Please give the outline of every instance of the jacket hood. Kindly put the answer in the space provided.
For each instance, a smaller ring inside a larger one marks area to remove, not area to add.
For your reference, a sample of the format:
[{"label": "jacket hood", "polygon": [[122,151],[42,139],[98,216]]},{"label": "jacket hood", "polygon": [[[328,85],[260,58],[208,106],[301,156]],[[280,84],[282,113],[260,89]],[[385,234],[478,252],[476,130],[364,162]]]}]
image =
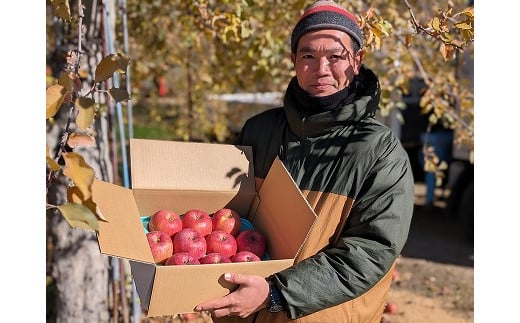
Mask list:
[{"label": "jacket hood", "polygon": [[365,118],[374,116],[375,112],[378,107],[381,92],[378,78],[370,69],[362,65],[360,69],[360,76],[363,80],[362,85],[357,88],[356,94],[354,99],[348,103],[340,103],[337,108],[330,110],[309,111],[298,106],[295,100],[286,92],[284,103],[284,109],[288,120],[289,126],[294,133],[301,137],[315,137],[339,129],[350,123],[355,123]]}]

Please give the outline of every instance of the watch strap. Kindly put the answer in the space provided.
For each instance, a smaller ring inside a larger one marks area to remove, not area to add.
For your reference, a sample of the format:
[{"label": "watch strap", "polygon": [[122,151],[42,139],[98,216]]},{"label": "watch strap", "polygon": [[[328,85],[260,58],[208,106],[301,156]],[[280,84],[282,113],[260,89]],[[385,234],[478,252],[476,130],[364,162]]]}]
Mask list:
[{"label": "watch strap", "polygon": [[271,276],[266,279],[269,285],[269,302],[267,308],[271,313],[276,313],[281,311],[285,308],[283,308],[281,293],[277,285],[272,276]]}]

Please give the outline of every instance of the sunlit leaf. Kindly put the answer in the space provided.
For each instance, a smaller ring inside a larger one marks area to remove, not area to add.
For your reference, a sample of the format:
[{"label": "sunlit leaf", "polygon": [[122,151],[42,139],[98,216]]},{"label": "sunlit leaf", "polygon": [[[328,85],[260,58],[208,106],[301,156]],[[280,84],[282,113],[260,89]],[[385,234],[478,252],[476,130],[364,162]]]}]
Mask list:
[{"label": "sunlit leaf", "polygon": [[77,229],[75,228],[97,231],[99,230],[99,225],[96,217],[94,213],[88,208],[80,204],[70,203],[66,203],[57,207],[65,219],[72,228]]},{"label": "sunlit leaf", "polygon": [[89,199],[91,196],[91,188],[94,178],[95,172],[93,168],[87,164],[83,157],[79,154],[72,152],[67,152],[63,156],[65,163],[64,175],[69,177],[75,184],[79,189],[83,195],[85,200]]},{"label": "sunlit leaf", "polygon": [[126,69],[130,61],[129,59],[119,54],[110,54],[102,59],[101,62],[97,66],[95,72],[95,82],[98,83],[104,81],[113,76],[114,72],[125,73]]},{"label": "sunlit leaf", "polygon": [[466,8],[461,12],[465,15],[469,17],[474,18],[474,9],[473,7],[470,7]]},{"label": "sunlit leaf", "polygon": [[51,171],[55,171],[59,170],[60,167],[58,163],[52,158],[51,158],[48,145],[46,145],[46,158],[47,164],[48,164]]},{"label": "sunlit leaf", "polygon": [[67,190],[67,201],[70,202],[77,204],[81,204],[89,209],[96,215],[98,219],[103,221],[107,221],[103,214],[102,214],[101,210],[97,205],[92,199],[92,197],[86,200],[84,199],[82,194],[78,187],[74,186],[73,187],[69,187]]},{"label": "sunlit leaf", "polygon": [[61,85],[59,84],[55,84],[46,89],[46,119],[53,117],[58,111],[64,101],[65,97],[69,92]]},{"label": "sunlit leaf", "polygon": [[79,97],[76,101],[76,105],[78,108],[78,114],[76,118],[76,123],[80,129],[85,130],[89,127],[94,119],[95,115],[95,101],[89,98]]},{"label": "sunlit leaf", "polygon": [[441,29],[441,23],[439,18],[438,17],[434,17],[430,23],[431,27],[436,31],[440,31]]},{"label": "sunlit leaf", "polygon": [[454,26],[460,29],[472,30],[471,29],[473,28],[471,24],[467,21],[462,21],[464,22],[456,23]]},{"label": "sunlit leaf", "polygon": [[96,142],[95,138],[89,135],[76,133],[72,133],[68,138],[67,143],[71,148],[82,147],[91,147],[95,146]]},{"label": "sunlit leaf", "polygon": [[130,98],[129,94],[127,90],[123,88],[111,88],[109,91],[110,96],[117,102],[125,102],[129,100]]}]

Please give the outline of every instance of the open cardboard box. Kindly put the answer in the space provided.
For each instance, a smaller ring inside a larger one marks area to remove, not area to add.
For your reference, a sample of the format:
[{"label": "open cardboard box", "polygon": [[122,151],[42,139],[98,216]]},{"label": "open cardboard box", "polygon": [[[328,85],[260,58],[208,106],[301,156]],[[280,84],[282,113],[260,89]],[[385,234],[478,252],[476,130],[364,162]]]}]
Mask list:
[{"label": "open cardboard box", "polygon": [[[137,139],[130,139],[130,151],[132,190],[96,179],[93,185],[93,197],[107,221],[99,224],[98,243],[103,254],[128,259],[141,304],[148,317],[170,315],[194,311],[194,307],[199,303],[226,295],[236,287],[223,279],[223,274],[228,272],[259,275],[265,277],[282,270],[292,265],[316,218],[315,214],[279,159],[275,160],[260,190],[256,193],[252,151],[251,147],[247,146]],[[223,207],[233,208],[251,222],[255,228],[267,236],[269,260],[250,263],[236,263],[201,265],[167,266],[155,265],[140,217],[147,216],[162,208],[169,208],[180,214],[192,208],[203,209],[210,214]]]}]

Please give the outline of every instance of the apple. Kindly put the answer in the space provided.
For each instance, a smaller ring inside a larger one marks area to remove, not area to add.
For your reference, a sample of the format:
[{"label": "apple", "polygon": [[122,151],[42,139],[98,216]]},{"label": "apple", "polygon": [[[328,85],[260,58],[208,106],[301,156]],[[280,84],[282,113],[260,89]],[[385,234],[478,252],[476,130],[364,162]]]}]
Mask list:
[{"label": "apple", "polygon": [[208,254],[217,252],[222,254],[228,257],[232,257],[237,251],[237,243],[233,235],[225,231],[219,229],[212,231],[209,235],[205,237],[207,246],[207,252]]},{"label": "apple", "polygon": [[245,250],[243,251],[237,252],[231,259],[232,262],[250,262],[261,261],[260,257],[259,257],[255,254],[249,251]]},{"label": "apple", "polygon": [[227,208],[222,208],[213,213],[212,218],[212,231],[218,230],[222,230],[236,237],[240,231],[241,224],[240,215],[235,211],[231,209]]},{"label": "apple", "polygon": [[194,257],[189,253],[185,252],[181,252],[179,253],[175,253],[165,261],[164,265],[189,265],[200,264],[199,260]]},{"label": "apple", "polygon": [[182,221],[179,215],[173,211],[168,209],[160,209],[151,216],[149,221],[148,226],[149,231],[161,231],[169,234],[172,239],[174,235],[182,229]]},{"label": "apple", "polygon": [[204,236],[208,235],[212,230],[212,220],[208,213],[202,210],[198,209],[191,209],[183,214],[181,217],[183,228],[190,228],[194,229],[199,232]]},{"label": "apple", "polygon": [[211,253],[209,253],[201,258],[200,261],[201,264],[211,264],[226,263],[230,263],[231,261],[229,257],[221,253],[215,252]]},{"label": "apple", "polygon": [[191,228],[184,228],[176,234],[173,239],[173,249],[174,253],[187,252],[191,254],[194,258],[199,259],[205,255],[207,247],[206,245],[206,241],[202,235],[197,231]]},{"label": "apple", "polygon": [[399,271],[395,269],[392,272],[392,281],[398,281],[400,276],[399,273]]},{"label": "apple", "polygon": [[398,308],[396,304],[394,303],[388,303],[385,305],[384,312],[385,313],[387,313],[393,315],[398,313]]},{"label": "apple", "polygon": [[199,322],[195,320],[197,320],[202,317],[200,313],[191,312],[189,313],[183,313],[179,315],[183,321],[181,322]]},{"label": "apple", "polygon": [[163,264],[168,258],[172,256],[173,252],[173,243],[171,237],[167,233],[160,231],[151,231],[146,234],[147,239],[151,250],[154,261],[157,264]]},{"label": "apple", "polygon": [[254,229],[249,229],[241,232],[239,234],[236,238],[237,248],[237,252],[245,251],[249,251],[261,258],[263,257],[266,251],[267,247],[267,241],[264,235],[258,231]]}]

